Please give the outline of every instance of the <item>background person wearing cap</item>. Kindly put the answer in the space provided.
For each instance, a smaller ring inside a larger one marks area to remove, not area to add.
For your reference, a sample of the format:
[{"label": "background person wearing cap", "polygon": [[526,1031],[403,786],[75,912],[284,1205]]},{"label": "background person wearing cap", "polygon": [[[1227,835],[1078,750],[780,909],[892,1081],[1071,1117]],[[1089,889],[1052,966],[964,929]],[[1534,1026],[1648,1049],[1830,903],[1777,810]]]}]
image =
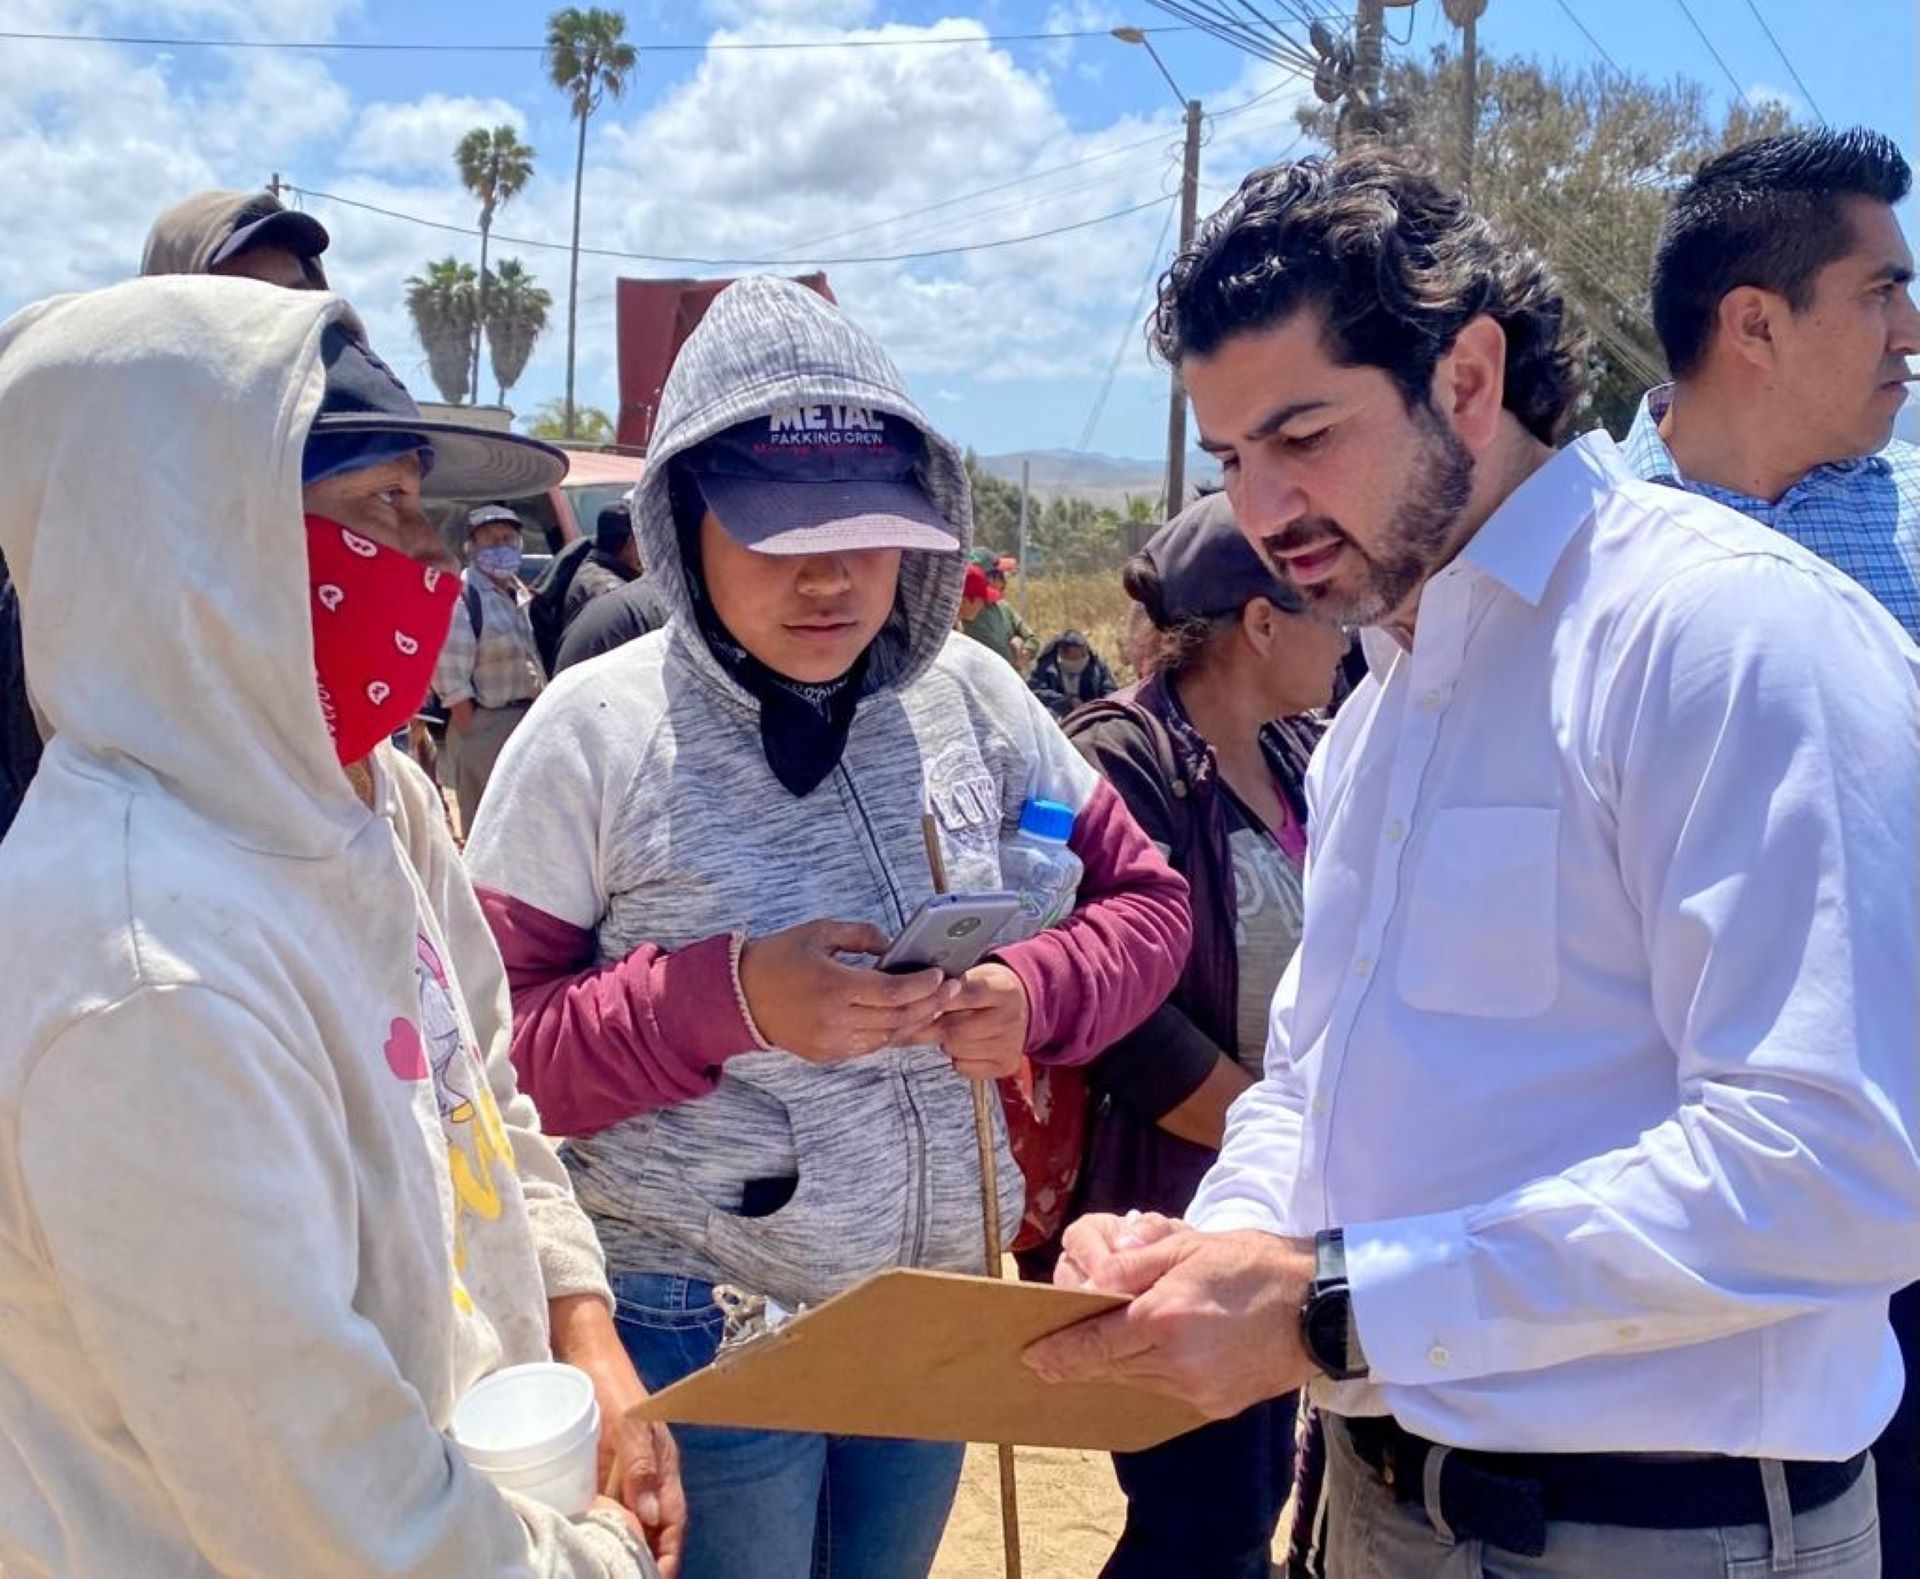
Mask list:
[{"label": "background person wearing cap", "polygon": [[1031,689],[1057,718],[1065,719],[1079,707],[1112,693],[1117,685],[1106,663],[1094,652],[1088,639],[1078,630],[1068,630],[1044,647],[1027,680]]},{"label": "background person wearing cap", "polygon": [[433,675],[433,692],[447,709],[448,729],[438,764],[442,782],[456,793],[463,833],[470,830],[499,754],[544,685],[545,673],[529,615],[531,595],[519,577],[523,548],[523,524],[512,508],[496,503],[473,508],[463,522],[463,548],[467,563],[462,604]]},{"label": "background person wearing cap", "polygon": [[[880,347],[810,290],[758,277],[724,290],[678,355],[633,511],[648,573],[672,611],[668,627],[557,678],[505,750],[466,851],[516,988],[515,1060],[547,1123],[571,1137],[568,1158],[606,1246],[629,1350],[648,1385],[660,1386],[712,1360],[723,1330],[712,1287],[728,1283],[795,1309],[896,1265],[981,1270],[979,1172],[968,1078],[1087,1058],[1140,1021],[1170,988],[1187,943],[1182,883],[1004,662],[953,633],[972,515],[960,453],[925,423]],[[678,1434],[691,1511],[685,1579],[800,1579],[823,1570],[913,1579],[931,1566],[962,1462],[959,1445],[688,1428]],[[1000,846],[1030,795],[1066,804],[1086,874],[1076,912],[1060,927],[1006,948],[956,982],[869,966],[933,890],[922,826],[930,812],[955,891],[1001,887]],[[1018,1225],[1023,1188],[995,1104],[1003,1225]]]},{"label": "background person wearing cap", "polygon": [[[655,1573],[632,1518],[608,1502],[580,1522],[498,1490],[469,1469],[445,1433],[463,1392],[496,1367],[557,1356],[588,1369],[611,1427],[600,1444],[629,1501],[652,1511],[663,1556],[678,1540],[669,1441],[631,1416],[644,1393],[618,1344],[598,1244],[511,1073],[505,976],[431,784],[383,741],[422,695],[457,594],[451,558],[419,509],[423,478],[456,489],[559,481],[565,459],[535,441],[426,424],[338,302],[244,282],[144,280],[28,308],[0,332],[0,539],[20,566],[36,698],[56,727],[42,771],[0,858],[0,946],[16,971],[0,1036],[0,1093],[9,1161],[0,1190],[0,1387],[13,1403],[0,1444],[0,1568],[42,1574],[503,1574],[633,1579]],[[116,610],[105,622],[72,617],[92,597]],[[131,484],[143,502],[136,517],[109,506]]]},{"label": "background person wearing cap", "polygon": [[143,275],[208,274],[252,278],[288,288],[324,290],[329,287],[320,259],[331,241],[325,227],[310,215],[285,208],[270,192],[212,191],[195,194],[161,213],[148,235],[140,271]]},{"label": "background person wearing cap", "polygon": [[966,569],[959,620],[962,632],[992,649],[1023,675],[1041,645],[1036,636],[1005,599],[1005,577],[991,553],[976,554]]},{"label": "background person wearing cap", "polygon": [[[1195,943],[1179,983],[1144,1025],[1103,1052],[1088,1072],[1098,1095],[1075,1213],[1139,1208],[1180,1217],[1222,1142],[1228,1105],[1260,1075],[1272,994],[1298,943],[1302,923],[1306,765],[1322,729],[1312,714],[1329,702],[1345,637],[1313,619],[1239,532],[1225,495],[1215,493],[1164,526],[1124,570],[1126,591],[1149,625],[1146,682],[1077,711],[1065,731],[1191,885]],[[1128,1499],[1127,1522],[1104,1579],[1265,1579],[1276,1524],[1289,1491],[1294,1406],[1288,1395],[1143,1453],[1115,1455],[1116,1474]],[[1023,1271],[1042,1279],[1051,1276],[1059,1245],[1022,1256]]]}]

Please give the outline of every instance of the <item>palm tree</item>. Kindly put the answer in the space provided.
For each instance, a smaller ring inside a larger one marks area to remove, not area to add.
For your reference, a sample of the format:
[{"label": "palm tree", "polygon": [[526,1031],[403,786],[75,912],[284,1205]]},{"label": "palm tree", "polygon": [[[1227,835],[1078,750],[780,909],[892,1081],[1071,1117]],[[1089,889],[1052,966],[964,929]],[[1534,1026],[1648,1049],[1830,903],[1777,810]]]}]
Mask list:
[{"label": "palm tree", "polygon": [[[611,444],[615,442],[616,432],[613,420],[609,415],[593,406],[582,405],[576,408],[574,414],[575,439],[591,444]],[[561,399],[556,397],[543,403],[525,423],[525,430],[530,436],[550,440],[567,439],[565,411]]]},{"label": "palm tree", "polygon": [[485,328],[501,402],[522,374],[540,335],[546,329],[553,300],[549,292],[539,286],[516,258],[503,259],[491,284],[491,296]]},{"label": "palm tree", "polygon": [[406,301],[418,337],[427,354],[430,376],[447,404],[461,404],[468,394],[471,369],[470,351],[477,321],[477,276],[473,266],[451,256],[428,264],[422,273],[408,279]]},{"label": "palm tree", "polygon": [[569,280],[567,368],[564,405],[566,436],[573,437],[577,318],[577,296],[582,198],[588,120],[606,96],[621,97],[638,59],[637,51],[624,40],[626,20],[623,12],[569,7],[553,14],[548,24],[547,55],[551,83],[569,97],[572,116],[579,124]]},{"label": "palm tree", "polygon": [[512,125],[472,129],[458,144],[454,157],[463,185],[480,203],[479,225],[481,237],[477,315],[472,347],[472,392],[477,404],[480,381],[481,329],[489,320],[487,299],[490,282],[487,260],[491,227],[496,211],[521,192],[532,176],[535,150],[522,143]]}]

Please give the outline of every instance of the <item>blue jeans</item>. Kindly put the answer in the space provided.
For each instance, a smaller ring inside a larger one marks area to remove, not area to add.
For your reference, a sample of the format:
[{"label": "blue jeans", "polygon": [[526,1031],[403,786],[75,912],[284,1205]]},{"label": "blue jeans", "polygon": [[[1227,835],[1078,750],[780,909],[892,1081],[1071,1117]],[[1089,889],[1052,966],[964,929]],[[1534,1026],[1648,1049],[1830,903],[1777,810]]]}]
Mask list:
[{"label": "blue jeans", "polygon": [[[675,1426],[690,1517],[682,1579],[921,1579],[930,1571],[955,1494],[964,1453],[963,1445],[708,1427]],[[678,1276],[617,1272],[611,1276],[620,1336],[646,1387],[656,1391],[712,1362],[725,1325],[709,1284]]]}]

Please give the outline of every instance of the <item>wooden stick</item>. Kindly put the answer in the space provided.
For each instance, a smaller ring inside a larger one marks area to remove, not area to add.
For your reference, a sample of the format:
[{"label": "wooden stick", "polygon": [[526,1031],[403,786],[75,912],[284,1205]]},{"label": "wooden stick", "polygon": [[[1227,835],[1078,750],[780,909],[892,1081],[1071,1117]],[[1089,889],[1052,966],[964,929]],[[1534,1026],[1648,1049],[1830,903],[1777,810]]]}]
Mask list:
[{"label": "wooden stick", "polygon": [[[987,1081],[971,1081],[975,1132],[982,1187],[984,1274],[995,1279],[1004,1275],[997,1184],[997,1165]],[[1021,1579],[1022,1569],[1014,1449],[1011,1444],[998,1444],[998,1462],[1005,1573],[1008,1579]],[[937,895],[948,893],[948,878],[935,818],[930,812],[922,817],[922,828],[932,882]]]}]

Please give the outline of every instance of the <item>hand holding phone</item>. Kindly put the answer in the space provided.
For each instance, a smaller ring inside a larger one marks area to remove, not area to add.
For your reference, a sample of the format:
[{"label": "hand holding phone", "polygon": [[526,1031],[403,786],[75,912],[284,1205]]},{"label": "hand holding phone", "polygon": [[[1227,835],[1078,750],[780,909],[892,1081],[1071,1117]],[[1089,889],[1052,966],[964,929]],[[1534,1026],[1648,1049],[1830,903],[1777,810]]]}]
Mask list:
[{"label": "hand holding phone", "polygon": [[933,1024],[959,993],[959,986],[931,967],[901,975],[845,963],[841,954],[881,954],[889,948],[885,935],[870,925],[820,920],[749,941],[740,953],[740,988],[754,1023],[770,1045],[814,1062],[833,1062],[865,1055],[884,1047],[932,1040]]},{"label": "hand holding phone", "polygon": [[879,971],[902,974],[934,966],[949,978],[960,978],[980,962],[1020,909],[1020,895],[1009,890],[935,895],[923,904],[880,958]]}]

